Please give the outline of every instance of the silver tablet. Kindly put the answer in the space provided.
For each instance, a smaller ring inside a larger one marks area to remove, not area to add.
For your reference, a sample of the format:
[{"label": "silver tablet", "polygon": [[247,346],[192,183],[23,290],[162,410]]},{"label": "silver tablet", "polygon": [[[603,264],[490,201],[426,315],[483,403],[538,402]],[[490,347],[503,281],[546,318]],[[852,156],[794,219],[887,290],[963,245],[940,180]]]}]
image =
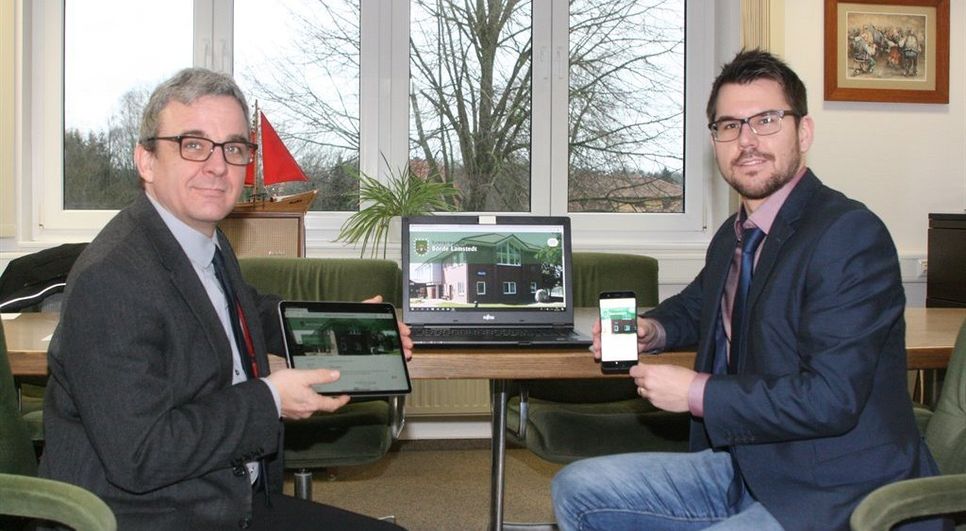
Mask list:
[{"label": "silver tablet", "polygon": [[320,394],[332,395],[382,396],[411,393],[411,386],[394,307],[385,303],[282,301],[279,305],[279,314],[285,337],[286,358],[289,367],[300,369],[326,368],[340,370],[341,377],[336,382],[313,386]]}]

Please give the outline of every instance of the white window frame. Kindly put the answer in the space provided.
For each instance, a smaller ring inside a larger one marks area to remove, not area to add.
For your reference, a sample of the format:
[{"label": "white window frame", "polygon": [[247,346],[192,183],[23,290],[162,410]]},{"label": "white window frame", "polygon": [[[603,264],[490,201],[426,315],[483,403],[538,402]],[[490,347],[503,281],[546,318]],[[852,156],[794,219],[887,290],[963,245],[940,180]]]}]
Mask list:
[{"label": "white window frame", "polygon": [[[688,18],[685,163],[685,212],[681,214],[612,214],[567,212],[567,127],[552,128],[551,124],[568,124],[567,88],[568,21],[567,2],[534,1],[533,116],[551,116],[532,123],[531,215],[570,215],[575,249],[644,252],[661,257],[661,253],[698,253],[704,249],[715,226],[728,215],[729,191],[717,176],[703,111],[707,94],[718,65],[729,59],[739,47],[740,21],[739,0],[710,1],[688,0]],[[117,211],[63,210],[63,2],[15,0],[23,22],[23,48],[18,56],[16,98],[24,117],[17,123],[15,156],[19,170],[15,185],[21,207],[17,220],[17,243],[20,247],[47,246],[68,241],[89,241]],[[394,165],[408,158],[409,3],[395,0],[363,0],[360,105],[360,171],[386,178],[381,153]],[[232,0],[195,0],[195,63],[230,73],[232,52]],[[309,255],[357,255],[359,250],[334,242],[340,226],[351,213],[309,213],[306,217],[306,243]],[[388,247],[391,254],[399,251],[398,234]]]},{"label": "white window frame", "polygon": [[517,283],[514,281],[503,281],[503,295],[515,295],[517,292]]}]

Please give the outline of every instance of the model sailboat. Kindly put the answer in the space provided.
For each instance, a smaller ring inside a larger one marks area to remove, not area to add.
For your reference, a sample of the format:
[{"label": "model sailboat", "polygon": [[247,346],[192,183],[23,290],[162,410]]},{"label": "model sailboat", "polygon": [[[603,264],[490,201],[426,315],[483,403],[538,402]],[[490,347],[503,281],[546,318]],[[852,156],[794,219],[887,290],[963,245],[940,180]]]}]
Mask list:
[{"label": "model sailboat", "polygon": [[259,145],[255,161],[248,166],[245,183],[247,199],[240,200],[234,208],[234,212],[304,212],[308,210],[318,193],[316,189],[289,195],[274,195],[266,187],[275,184],[286,182],[309,181],[307,177],[279,137],[272,125],[258,108],[256,103],[253,119],[253,141]]}]

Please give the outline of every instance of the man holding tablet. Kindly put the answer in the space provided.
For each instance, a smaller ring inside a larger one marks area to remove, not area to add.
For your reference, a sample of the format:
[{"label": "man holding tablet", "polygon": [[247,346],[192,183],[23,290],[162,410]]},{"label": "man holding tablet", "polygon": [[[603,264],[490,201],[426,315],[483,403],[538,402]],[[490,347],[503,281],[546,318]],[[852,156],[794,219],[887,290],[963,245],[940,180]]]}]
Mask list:
[{"label": "man holding tablet", "polygon": [[[109,222],[76,262],[69,276],[60,322],[49,347],[50,378],[44,409],[46,444],[40,475],[84,486],[105,500],[115,513],[120,529],[392,529],[393,525],[350,512],[282,495],[282,418],[303,418],[318,412],[334,412],[349,401],[348,395],[324,396],[311,386],[339,381],[340,374],[333,370],[269,369],[267,352],[283,352],[277,297],[261,295],[245,282],[231,247],[215,225],[232,211],[257,146],[250,143],[247,102],[231,78],[203,69],[185,69],[155,89],[145,109],[134,157],[145,192]],[[401,323],[398,338],[407,360],[412,351],[407,328]]]}]

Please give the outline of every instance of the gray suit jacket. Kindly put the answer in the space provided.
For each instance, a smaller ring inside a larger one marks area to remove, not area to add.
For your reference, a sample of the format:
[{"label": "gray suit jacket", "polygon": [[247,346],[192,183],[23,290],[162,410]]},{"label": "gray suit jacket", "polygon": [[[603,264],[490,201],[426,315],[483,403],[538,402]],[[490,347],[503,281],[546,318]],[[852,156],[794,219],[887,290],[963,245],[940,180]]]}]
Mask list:
[{"label": "gray suit jacket", "polygon": [[[282,426],[270,390],[264,382],[250,381],[232,386],[232,361],[229,340],[197,275],[184,252],[146,197],[142,196],[108,223],[76,262],[68,279],[61,319],[49,349],[50,379],[44,404],[45,444],[40,475],[80,485],[102,497],[116,513],[121,529],[178,529],[234,527],[251,513],[253,492],[244,462],[264,458],[271,490],[281,491]],[[281,333],[276,312],[277,298],[262,296],[244,282],[229,243],[220,234],[230,276],[249,321],[261,374],[268,374],[266,348],[281,353]]]}]

